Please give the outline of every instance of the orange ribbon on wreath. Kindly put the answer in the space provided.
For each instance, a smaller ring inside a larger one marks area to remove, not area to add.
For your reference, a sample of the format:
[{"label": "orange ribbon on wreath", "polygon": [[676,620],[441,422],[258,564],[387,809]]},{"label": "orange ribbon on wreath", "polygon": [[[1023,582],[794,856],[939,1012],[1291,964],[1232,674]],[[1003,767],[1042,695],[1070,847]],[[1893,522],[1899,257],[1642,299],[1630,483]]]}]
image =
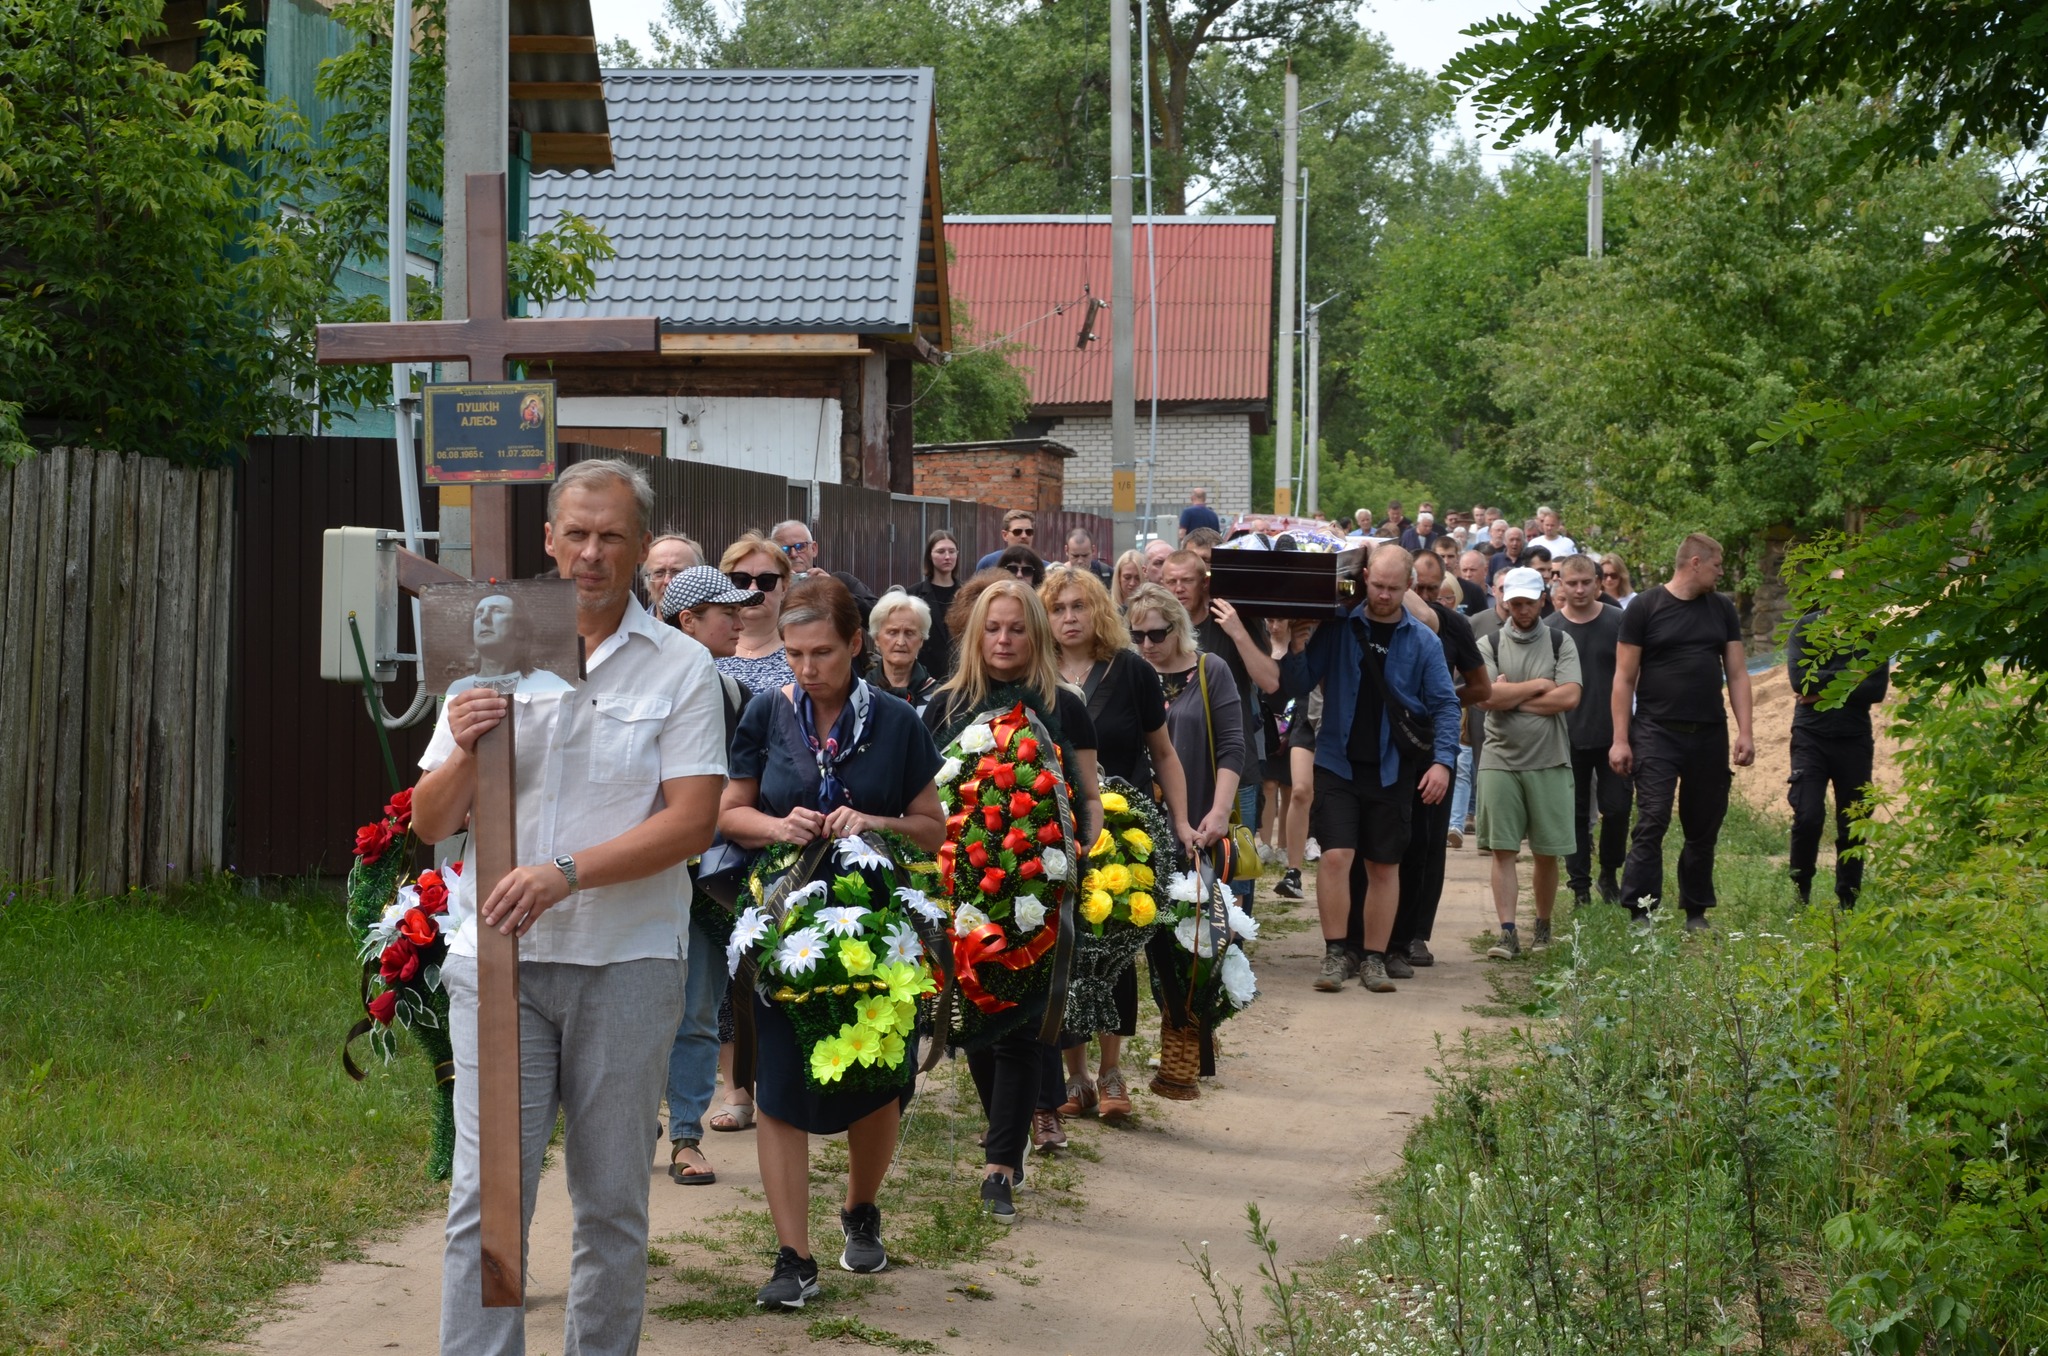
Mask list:
[{"label": "orange ribbon on wreath", "polygon": [[992,921],[977,928],[965,937],[956,937],[954,944],[955,976],[960,989],[977,1008],[990,1015],[1018,1005],[1014,1002],[990,994],[980,982],[974,968],[980,962],[993,962],[1013,971],[1023,970],[1041,959],[1057,940],[1057,927],[1043,926],[1034,938],[1020,947],[1010,949],[1001,924]]}]

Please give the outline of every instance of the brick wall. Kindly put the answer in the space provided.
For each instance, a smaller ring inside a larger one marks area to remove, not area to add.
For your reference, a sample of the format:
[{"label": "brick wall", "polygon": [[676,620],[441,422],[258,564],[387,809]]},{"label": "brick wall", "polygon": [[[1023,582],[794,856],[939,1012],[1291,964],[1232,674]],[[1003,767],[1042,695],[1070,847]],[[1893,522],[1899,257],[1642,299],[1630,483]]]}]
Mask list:
[{"label": "brick wall", "polygon": [[941,450],[918,449],[914,456],[917,495],[975,501],[1004,509],[1023,508],[1043,514],[1061,509],[1065,495],[1067,456],[1049,448],[970,447]]},{"label": "brick wall", "polygon": [[[1225,518],[1250,506],[1250,416],[1243,414],[1160,413],[1157,464],[1153,469],[1153,499],[1158,514],[1177,514],[1194,487],[1207,487],[1209,503]],[[1106,417],[1061,418],[1045,435],[1074,449],[1075,455],[1066,468],[1066,506],[1106,513],[1111,502],[1110,422]],[[1144,460],[1149,446],[1148,411],[1141,405],[1138,414],[1137,508],[1143,512],[1147,478]]]}]

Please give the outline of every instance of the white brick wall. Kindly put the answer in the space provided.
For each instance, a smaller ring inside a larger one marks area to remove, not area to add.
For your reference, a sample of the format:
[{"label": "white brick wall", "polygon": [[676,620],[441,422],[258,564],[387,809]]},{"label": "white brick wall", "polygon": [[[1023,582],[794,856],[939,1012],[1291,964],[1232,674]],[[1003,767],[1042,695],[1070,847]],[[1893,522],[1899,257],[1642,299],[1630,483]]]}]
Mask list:
[{"label": "white brick wall", "polygon": [[[1176,516],[1195,486],[1208,488],[1208,501],[1224,520],[1248,507],[1250,496],[1250,416],[1243,414],[1160,413],[1157,464],[1152,470],[1155,513]],[[1074,448],[1076,455],[1066,462],[1064,505],[1067,509],[1109,512],[1111,497],[1110,420],[1090,417],[1061,419],[1048,431],[1048,437]],[[1148,419],[1145,407],[1138,408],[1138,510],[1143,513],[1147,479]]]}]

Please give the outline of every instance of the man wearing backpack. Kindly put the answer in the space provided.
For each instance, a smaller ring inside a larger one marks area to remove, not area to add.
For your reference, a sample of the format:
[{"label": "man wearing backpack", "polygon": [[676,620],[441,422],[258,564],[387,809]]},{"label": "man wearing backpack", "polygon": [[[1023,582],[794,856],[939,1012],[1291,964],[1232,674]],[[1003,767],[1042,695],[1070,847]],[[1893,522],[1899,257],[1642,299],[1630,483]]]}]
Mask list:
[{"label": "man wearing backpack", "polygon": [[1547,585],[1536,569],[1517,568],[1504,574],[1501,589],[1508,620],[1499,630],[1478,643],[1492,680],[1491,694],[1480,704],[1488,713],[1479,761],[1480,804],[1477,824],[1481,850],[1492,853],[1492,889],[1501,935],[1487,955],[1511,961],[1522,953],[1516,918],[1518,854],[1525,839],[1534,855],[1532,948],[1548,946],[1561,859],[1577,845],[1572,822],[1574,793],[1568,713],[1578,706],[1582,680],[1577,649],[1570,635],[1542,623],[1540,612]]}]

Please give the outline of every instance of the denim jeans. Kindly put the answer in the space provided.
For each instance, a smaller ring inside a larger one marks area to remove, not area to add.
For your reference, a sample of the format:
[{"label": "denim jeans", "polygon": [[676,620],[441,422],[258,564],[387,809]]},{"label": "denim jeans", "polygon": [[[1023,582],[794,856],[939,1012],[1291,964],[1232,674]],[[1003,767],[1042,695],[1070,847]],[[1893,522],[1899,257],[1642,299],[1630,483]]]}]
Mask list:
[{"label": "denim jeans", "polygon": [[715,1094],[719,1058],[718,1011],[729,984],[725,953],[692,922],[689,931],[683,1016],[668,1057],[667,1094],[670,1140],[702,1140],[704,1129],[702,1122]]},{"label": "denim jeans", "polygon": [[1471,746],[1461,744],[1458,753],[1448,821],[1450,828],[1461,830],[1471,815],[1475,757]]}]

